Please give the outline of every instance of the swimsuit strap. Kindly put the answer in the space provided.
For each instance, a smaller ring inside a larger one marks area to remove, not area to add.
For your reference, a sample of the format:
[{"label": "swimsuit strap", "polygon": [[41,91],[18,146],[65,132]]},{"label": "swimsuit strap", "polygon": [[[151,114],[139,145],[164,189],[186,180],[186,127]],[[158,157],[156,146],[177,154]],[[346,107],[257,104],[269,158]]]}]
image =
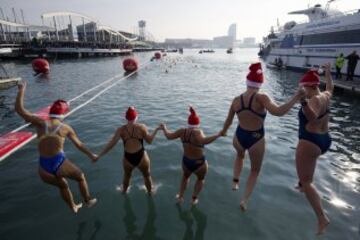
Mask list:
[{"label": "swimsuit strap", "polygon": [[48,134],[48,122],[47,121],[43,122],[45,123],[45,134]]},{"label": "swimsuit strap", "polygon": [[255,94],[256,96],[256,91],[250,98],[249,103],[247,109],[252,110],[250,111],[254,111],[252,109],[252,104]]},{"label": "swimsuit strap", "polygon": [[243,96],[243,94],[241,94],[240,97],[240,102],[241,106],[239,108],[236,112],[237,113],[239,113],[245,110],[247,110],[247,107],[245,107]]},{"label": "swimsuit strap", "polygon": [[58,124],[54,130],[50,131],[50,129],[49,129],[51,126],[50,127],[48,121],[45,121],[45,134],[56,134],[64,124],[60,122],[60,124]]},{"label": "swimsuit strap", "polygon": [[243,94],[241,94],[240,97],[241,102],[241,106],[240,111],[244,109],[246,109],[244,102]]},{"label": "swimsuit strap", "polygon": [[143,147],[143,139],[135,137],[134,136],[135,131],[135,127],[133,127],[133,130],[131,134],[130,133],[130,132],[127,127],[126,125],[125,128],[129,136],[129,138],[125,140],[124,139],[124,144],[130,139],[134,139],[138,140],[141,144]]},{"label": "swimsuit strap", "polygon": [[317,119],[321,119],[322,118],[326,115],[330,113],[330,109],[327,107],[326,111],[324,113],[317,117]]},{"label": "swimsuit strap", "polygon": [[184,140],[181,142],[186,143],[187,143],[196,147],[202,148],[205,146],[202,144],[197,144],[193,143],[189,140],[191,140],[191,137],[194,131],[192,130],[190,130],[190,133],[187,139],[186,136],[186,130],[188,129],[185,129],[184,134]]}]

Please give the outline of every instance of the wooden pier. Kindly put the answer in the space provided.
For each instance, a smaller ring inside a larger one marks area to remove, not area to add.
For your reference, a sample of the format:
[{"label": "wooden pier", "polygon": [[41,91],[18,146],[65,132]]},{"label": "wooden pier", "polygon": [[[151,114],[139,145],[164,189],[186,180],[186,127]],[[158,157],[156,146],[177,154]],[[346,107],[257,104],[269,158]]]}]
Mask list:
[{"label": "wooden pier", "polygon": [[[357,94],[360,94],[360,79],[356,77],[354,77],[354,80],[350,81],[346,81],[346,75],[345,77],[344,75],[342,80],[333,80],[334,86],[335,88],[340,89],[345,91],[350,92]],[[321,79],[321,83],[324,84],[325,84],[325,80],[323,79]]]}]

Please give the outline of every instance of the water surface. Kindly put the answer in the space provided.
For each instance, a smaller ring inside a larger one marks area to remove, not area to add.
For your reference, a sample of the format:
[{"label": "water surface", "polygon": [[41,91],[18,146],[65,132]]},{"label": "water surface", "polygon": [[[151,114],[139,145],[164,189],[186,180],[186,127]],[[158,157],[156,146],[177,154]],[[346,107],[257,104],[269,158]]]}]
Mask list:
[{"label": "water surface", "polygon": [[[180,141],[167,141],[160,133],[152,145],[145,146],[152,160],[152,174],[159,191],[153,198],[149,198],[142,189],[142,177],[138,171],[134,171],[131,192],[127,197],[114,190],[122,178],[121,160],[124,149],[120,143],[107,155],[94,165],[69,142],[65,143],[67,154],[86,174],[92,194],[100,200],[94,209],[82,209],[76,217],[67,208],[60,198],[57,189],[42,183],[37,174],[38,161],[35,141],[28,145],[4,161],[0,163],[0,239],[222,239],[315,239],[316,218],[305,197],[293,189],[297,181],[294,158],[297,136],[297,106],[282,118],[268,115],[265,126],[267,147],[261,174],[246,213],[240,212],[239,203],[249,169],[248,156],[240,180],[241,186],[238,192],[231,191],[232,169],[235,153],[232,144],[232,136],[237,125],[234,121],[227,138],[222,138],[205,148],[210,166],[198,207],[191,208],[189,203],[194,182],[193,177],[186,195],[186,202],[181,207],[176,205],[174,197],[177,192],[181,176],[182,147]],[[186,126],[189,104],[193,105],[201,118],[203,131],[210,135],[221,129],[232,99],[244,90],[248,65],[256,58],[257,49],[241,49],[230,55],[219,49],[215,54],[197,54],[197,51],[185,50],[184,55],[168,54],[166,60],[153,62],[130,79],[124,80],[94,101],[65,120],[73,126],[84,143],[96,152],[100,151],[118,126],[124,123],[124,112],[130,104],[136,106],[140,114],[139,120],[153,129],[163,120],[171,130]],[[339,93],[332,99],[330,131],[334,140],[330,151],[319,159],[315,179],[315,183],[323,199],[324,208],[332,221],[323,239],[359,239],[360,211],[360,186],[360,110],[359,99],[348,94]],[[58,98],[71,99],[86,90],[122,72],[121,57],[107,58],[66,60],[56,60],[51,63],[51,74],[47,77],[33,77],[29,62],[5,62],[4,66],[12,72],[28,81],[25,106],[35,112]],[[296,90],[300,73],[265,69],[266,82],[262,89],[280,103],[290,98]],[[13,110],[16,88],[1,92],[0,113],[0,133],[6,132],[24,123]],[[148,63],[152,53],[137,54],[141,63]],[[71,188],[76,199],[80,199],[77,185],[71,181]],[[90,94],[73,103],[73,108],[94,95]]]}]

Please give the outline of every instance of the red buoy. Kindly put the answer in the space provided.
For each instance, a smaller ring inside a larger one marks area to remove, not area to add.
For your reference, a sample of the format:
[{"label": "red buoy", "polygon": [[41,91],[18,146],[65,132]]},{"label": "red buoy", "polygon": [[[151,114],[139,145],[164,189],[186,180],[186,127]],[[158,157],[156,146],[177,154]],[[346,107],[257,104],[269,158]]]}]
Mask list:
[{"label": "red buoy", "polygon": [[48,73],[50,70],[49,64],[47,60],[42,58],[37,58],[32,61],[32,66],[33,70],[37,73]]},{"label": "red buoy", "polygon": [[134,58],[127,58],[123,60],[123,68],[125,71],[126,72],[133,72],[137,70],[138,70],[138,61]]},{"label": "red buoy", "polygon": [[156,52],[154,55],[155,59],[161,59],[161,53],[160,52]]}]

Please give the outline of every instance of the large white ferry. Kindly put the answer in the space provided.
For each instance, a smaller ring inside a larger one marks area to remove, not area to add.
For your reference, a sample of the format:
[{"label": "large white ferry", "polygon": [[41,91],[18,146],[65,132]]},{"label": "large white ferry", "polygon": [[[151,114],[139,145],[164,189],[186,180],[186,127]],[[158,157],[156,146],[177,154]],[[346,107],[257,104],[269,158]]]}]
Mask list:
[{"label": "large white ferry", "polygon": [[[330,9],[330,3],[335,0],[330,0],[325,8],[319,4],[304,10],[291,12],[288,14],[299,14],[308,16],[308,21],[303,23],[297,23],[293,21],[288,22],[276,30],[272,29],[270,34],[264,38],[264,42],[260,47],[259,55],[265,59],[268,64],[276,65],[280,58],[280,62],[289,69],[306,69],[320,66],[326,62],[331,62],[334,66],[335,59],[341,52],[346,56],[355,51],[360,55],[360,10],[355,10],[348,12],[344,12],[334,9]],[[355,75],[360,76],[360,61],[355,69]],[[347,67],[347,61],[341,71],[346,74]]]}]

